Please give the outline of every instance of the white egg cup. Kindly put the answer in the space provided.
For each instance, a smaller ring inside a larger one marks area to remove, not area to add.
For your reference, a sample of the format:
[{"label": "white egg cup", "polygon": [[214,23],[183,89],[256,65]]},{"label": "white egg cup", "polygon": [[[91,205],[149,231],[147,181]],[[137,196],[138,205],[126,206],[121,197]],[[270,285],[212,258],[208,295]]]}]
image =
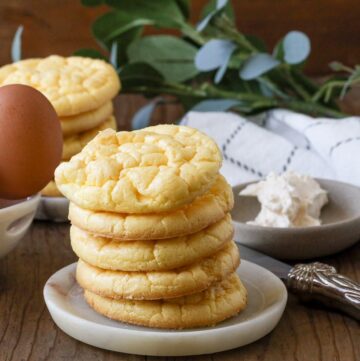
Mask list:
[{"label": "white egg cup", "polygon": [[7,254],[14,248],[23,237],[33,221],[36,211],[40,201],[40,194],[35,195],[22,200],[14,201],[2,201],[3,208],[0,209],[0,258],[4,257]]},{"label": "white egg cup", "polygon": [[40,203],[35,216],[36,220],[57,222],[58,223],[68,222],[69,204],[69,200],[64,197],[51,197],[41,196]]}]

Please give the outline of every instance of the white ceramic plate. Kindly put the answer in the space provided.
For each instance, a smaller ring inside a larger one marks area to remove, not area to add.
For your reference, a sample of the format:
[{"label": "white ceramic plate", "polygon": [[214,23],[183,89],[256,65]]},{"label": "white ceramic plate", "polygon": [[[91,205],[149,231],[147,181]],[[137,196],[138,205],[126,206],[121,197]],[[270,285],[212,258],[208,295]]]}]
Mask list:
[{"label": "white ceramic plate", "polygon": [[177,331],[153,329],[129,325],[111,320],[95,312],[86,304],[81,289],[74,279],[76,263],[70,265],[60,270],[50,277],[44,288],[44,296],[46,304],[55,323],[67,334],[85,343],[104,349],[133,354],[160,356],[181,356],[213,353],[228,350],[248,344],[257,340],[272,331],[280,319],[285,307],[287,299],[287,291],[280,279],[270,272],[263,268],[250,262],[243,260],[238,272],[248,291],[248,306],[244,312],[214,327]]},{"label": "white ceramic plate", "polygon": [[35,220],[41,220],[57,222],[68,222],[69,200],[63,197],[49,197],[41,196],[40,203],[35,216]]}]

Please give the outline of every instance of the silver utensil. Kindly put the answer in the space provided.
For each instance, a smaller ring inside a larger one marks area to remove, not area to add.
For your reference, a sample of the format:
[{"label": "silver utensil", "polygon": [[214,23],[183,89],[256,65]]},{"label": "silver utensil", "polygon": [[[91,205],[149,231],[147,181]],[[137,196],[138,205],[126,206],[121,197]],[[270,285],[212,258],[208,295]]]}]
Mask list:
[{"label": "silver utensil", "polygon": [[307,301],[315,300],[327,306],[344,312],[354,318],[360,321],[360,284],[338,273],[334,267],[323,263],[317,262],[302,264],[297,264],[294,266],[289,265],[245,246],[238,244],[242,258],[255,263],[271,271],[283,280],[289,291],[298,295],[302,300]]}]

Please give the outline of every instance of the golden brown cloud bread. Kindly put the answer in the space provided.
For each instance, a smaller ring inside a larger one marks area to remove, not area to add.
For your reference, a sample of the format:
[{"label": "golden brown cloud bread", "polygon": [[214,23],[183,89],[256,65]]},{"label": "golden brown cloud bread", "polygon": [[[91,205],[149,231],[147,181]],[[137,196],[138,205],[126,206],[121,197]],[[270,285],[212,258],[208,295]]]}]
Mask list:
[{"label": "golden brown cloud bread", "polygon": [[80,207],[91,210],[127,213],[147,213],[169,211],[190,203],[198,196],[202,195],[208,191],[217,177],[221,162],[221,154],[215,142],[204,134],[192,128],[173,125],[161,125],[151,128],[151,133],[147,129],[130,132],[116,132],[109,130],[100,133],[78,154],[69,161],[61,164],[55,172],[55,180],[61,192],[69,199]]},{"label": "golden brown cloud bread", "polygon": [[99,108],[83,113],[78,114],[71,116],[59,118],[63,134],[65,137],[71,135],[77,134],[86,131],[90,130],[98,126],[105,121],[112,115],[113,111],[113,106],[111,100],[102,105]]},{"label": "golden brown cloud bread", "polygon": [[190,235],[174,238],[150,241],[118,241],[107,238],[92,235],[74,226],[70,228],[70,235],[72,248],[79,258],[94,266],[105,269],[128,271],[157,271],[174,269],[191,264],[203,258],[209,257],[223,247],[233,236],[233,227],[229,214],[226,217],[205,229]]},{"label": "golden brown cloud bread", "polygon": [[80,57],[63,57],[54,55],[44,58],[37,58],[22,60],[18,62],[0,67],[0,85],[13,84],[23,84],[31,86],[43,93],[53,105],[59,117],[69,116],[89,111],[97,108],[116,96],[120,89],[120,83],[119,78],[113,66],[102,60]]},{"label": "golden brown cloud bread", "polygon": [[161,299],[177,297],[199,292],[209,287],[214,283],[218,282],[225,278],[239,266],[240,260],[238,249],[233,241],[228,243],[225,247],[210,257],[201,260],[197,263],[178,269],[170,271],[130,272],[116,271],[106,270],[92,266],[80,259],[78,263],[76,277],[80,286],[102,296],[119,299],[138,299],[143,300]]},{"label": "golden brown cloud bread", "polygon": [[69,214],[69,218],[73,224],[80,228],[95,234],[113,238],[118,238],[122,240],[150,240],[177,237],[197,232],[218,221],[224,217],[226,213],[232,209],[234,201],[232,189],[223,176],[219,175],[212,187],[207,193],[202,196],[197,198],[191,203],[177,210],[173,211],[159,213],[139,214],[132,214],[108,212],[100,212],[90,211],[79,207],[73,203],[70,203]]},{"label": "golden brown cloud bread", "polygon": [[71,136],[64,138],[63,147],[62,160],[69,160],[73,156],[81,151],[86,144],[90,141],[102,130],[110,128],[116,130],[116,121],[113,115],[108,118],[108,119],[97,127],[87,131]]},{"label": "golden brown cloud bread", "polygon": [[233,273],[226,279],[202,292],[182,297],[164,300],[149,300],[145,301],[124,299],[119,300],[103,297],[89,291],[85,290],[84,295],[88,304],[98,312],[112,319],[123,322],[133,324],[156,328],[179,329],[212,326],[222,321],[235,315],[244,309],[247,303],[247,291],[237,275]]}]

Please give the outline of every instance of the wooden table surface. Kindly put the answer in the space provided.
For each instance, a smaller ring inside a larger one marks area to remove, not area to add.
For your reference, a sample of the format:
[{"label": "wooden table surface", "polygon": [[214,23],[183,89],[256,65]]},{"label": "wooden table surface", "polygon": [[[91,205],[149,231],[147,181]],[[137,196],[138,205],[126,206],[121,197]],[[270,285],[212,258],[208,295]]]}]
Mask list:
[{"label": "wooden table surface", "polygon": [[[360,328],[358,322],[348,317],[321,309],[310,308],[300,303],[294,296],[290,295],[286,310],[279,324],[271,334],[248,346],[222,353],[195,357],[174,358],[148,357],[122,354],[101,350],[76,341],[65,334],[54,324],[45,306],[42,293],[45,282],[55,271],[77,260],[71,249],[69,239],[69,225],[46,222],[34,222],[29,231],[16,249],[0,261],[0,361],[62,361],[66,360],[87,361],[110,361],[121,360],[125,361],[166,360],[259,361],[356,361],[360,360]],[[358,245],[340,254],[322,260],[337,267],[340,272],[360,282],[360,243]],[[128,126],[128,121],[138,105],[145,100],[130,96],[121,98],[117,108],[118,121],[122,128]],[[156,120],[175,120],[179,113],[179,109],[165,108],[158,111]]]}]

